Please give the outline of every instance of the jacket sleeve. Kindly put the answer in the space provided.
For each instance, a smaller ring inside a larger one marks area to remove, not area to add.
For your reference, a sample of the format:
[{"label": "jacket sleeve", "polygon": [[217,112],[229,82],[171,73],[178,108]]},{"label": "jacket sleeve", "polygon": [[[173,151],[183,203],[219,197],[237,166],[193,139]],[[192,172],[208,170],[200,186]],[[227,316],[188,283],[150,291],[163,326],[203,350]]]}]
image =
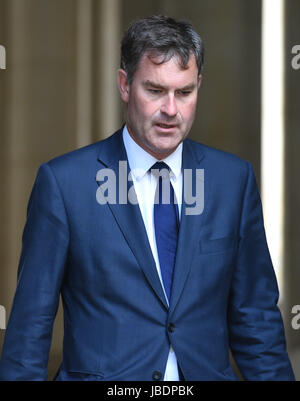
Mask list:
[{"label": "jacket sleeve", "polygon": [[233,278],[228,316],[229,321],[231,350],[241,372],[246,380],[295,380],[286,349],[284,329],[280,312],[277,306],[278,296],[278,287],[269,252],[265,234],[262,211],[261,201],[252,167],[247,162],[248,172],[240,223],[239,246],[236,269]]},{"label": "jacket sleeve", "polygon": [[47,380],[47,367],[51,342],[53,325],[59,302],[60,290],[63,278],[69,242],[69,235],[66,212],[61,194],[54,175],[48,164],[42,164],[39,169],[28,204],[27,217],[22,239],[22,249],[18,271],[18,280],[12,308],[5,336],[0,363],[0,380]]}]

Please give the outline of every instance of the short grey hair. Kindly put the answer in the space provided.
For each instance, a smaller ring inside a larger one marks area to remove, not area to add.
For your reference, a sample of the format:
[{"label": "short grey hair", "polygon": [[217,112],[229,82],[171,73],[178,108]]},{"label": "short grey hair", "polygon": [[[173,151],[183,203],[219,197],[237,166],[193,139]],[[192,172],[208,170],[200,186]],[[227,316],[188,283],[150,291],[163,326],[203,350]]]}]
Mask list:
[{"label": "short grey hair", "polygon": [[128,83],[132,83],[133,78],[141,58],[146,52],[153,59],[160,55],[164,57],[159,63],[165,62],[169,60],[175,55],[179,57],[182,68],[186,68],[190,58],[191,54],[194,54],[196,60],[199,76],[203,70],[204,56],[204,50],[203,41],[190,22],[185,20],[178,20],[162,15],[157,15],[140,19],[133,22],[125,33],[122,40],[121,47],[121,67],[127,74]]}]

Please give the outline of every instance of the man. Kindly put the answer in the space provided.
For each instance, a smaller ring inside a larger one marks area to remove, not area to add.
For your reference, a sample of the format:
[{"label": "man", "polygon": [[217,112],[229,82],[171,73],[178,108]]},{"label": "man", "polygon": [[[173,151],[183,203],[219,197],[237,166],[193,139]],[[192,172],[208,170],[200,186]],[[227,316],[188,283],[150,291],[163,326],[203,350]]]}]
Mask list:
[{"label": "man", "polygon": [[277,287],[265,237],[260,200],[251,164],[229,154],[186,139],[194,119],[203,63],[203,47],[201,39],[189,23],[161,16],[155,16],[134,22],[124,36],[122,43],[121,68],[118,72],[118,83],[122,99],[126,107],[126,126],[105,140],[56,158],[40,167],[29,202],[16,293],[6,335],[0,367],[0,378],[6,380],[43,380],[47,378],[47,364],[53,323],[61,294],[63,300],[65,333],[62,365],[55,379],[62,380],[237,380],[229,361],[230,348],[245,380],[293,380],[293,374],[286,351],[281,315],[276,305],[278,297]]}]

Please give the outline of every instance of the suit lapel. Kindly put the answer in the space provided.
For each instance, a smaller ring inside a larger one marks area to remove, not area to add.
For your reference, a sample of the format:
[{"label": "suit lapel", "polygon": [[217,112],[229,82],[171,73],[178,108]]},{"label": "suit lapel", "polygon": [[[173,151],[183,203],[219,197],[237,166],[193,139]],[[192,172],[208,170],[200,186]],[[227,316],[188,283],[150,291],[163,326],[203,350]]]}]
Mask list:
[{"label": "suit lapel", "polygon": [[[170,304],[170,313],[172,315],[182,293],[183,289],[191,268],[192,260],[198,240],[203,219],[204,213],[197,215],[190,215],[186,213],[193,205],[187,203],[184,195],[187,190],[188,181],[185,177],[185,170],[189,170],[192,174],[192,188],[196,188],[196,169],[200,169],[203,168],[201,162],[205,155],[200,151],[196,152],[201,148],[194,146],[190,140],[185,140],[183,144],[183,157],[182,161],[183,181],[183,192],[182,201],[181,218],[178,242],[171,295]],[[205,184],[204,195],[206,200],[209,192],[207,187]]]},{"label": "suit lapel", "polygon": [[[133,204],[129,202],[126,204],[119,204],[119,161],[127,161],[127,168],[126,175],[128,178],[129,167],[125,148],[123,143],[122,134],[122,129],[107,139],[101,142],[100,151],[98,159],[102,165],[102,168],[108,168],[113,170],[117,179],[116,182],[116,204],[107,203],[129,246],[136,258],[148,281],[159,298],[165,307],[168,308],[163,290],[159,278],[144,224],[138,204]],[[126,181],[128,186],[127,194],[129,189],[133,184],[132,181]],[[134,194],[134,187],[130,189]]]}]

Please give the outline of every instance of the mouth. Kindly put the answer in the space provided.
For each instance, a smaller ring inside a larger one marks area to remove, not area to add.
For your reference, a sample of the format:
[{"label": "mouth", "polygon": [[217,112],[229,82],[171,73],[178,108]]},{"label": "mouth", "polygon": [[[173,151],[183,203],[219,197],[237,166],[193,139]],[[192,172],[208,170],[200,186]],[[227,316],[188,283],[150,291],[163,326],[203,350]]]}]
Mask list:
[{"label": "mouth", "polygon": [[176,127],[177,129],[177,125],[173,124],[157,123],[155,125],[160,131],[167,132],[174,130]]}]

